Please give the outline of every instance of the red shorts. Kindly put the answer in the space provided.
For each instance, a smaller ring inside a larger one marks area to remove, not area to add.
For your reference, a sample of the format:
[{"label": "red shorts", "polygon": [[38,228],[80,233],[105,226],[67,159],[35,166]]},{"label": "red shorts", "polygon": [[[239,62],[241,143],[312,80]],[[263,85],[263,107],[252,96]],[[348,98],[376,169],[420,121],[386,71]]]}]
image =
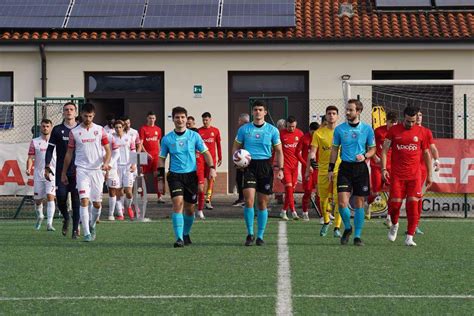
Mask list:
[{"label": "red shorts", "polygon": [[298,168],[291,169],[287,168],[284,168],[284,177],[283,182],[286,186],[286,184],[291,183],[293,187],[296,187],[298,178]]},{"label": "red shorts", "polygon": [[412,197],[421,198],[422,194],[421,189],[421,180],[419,177],[415,179],[407,180],[403,180],[396,178],[398,177],[393,177],[391,180],[390,193],[390,197],[400,199],[408,198]]},{"label": "red shorts", "polygon": [[154,156],[151,160],[149,157],[148,162],[148,164],[142,166],[143,172],[145,174],[152,173],[156,171],[157,171],[159,159],[159,156]]},{"label": "red shorts", "polygon": [[198,159],[197,158],[196,165],[196,171],[198,182],[198,184],[204,184],[205,182],[206,177],[205,176],[205,167],[206,165],[204,160]]},{"label": "red shorts", "polygon": [[[304,191],[313,191],[316,187],[318,180],[318,170],[314,170],[310,175],[308,181],[303,175],[303,183],[302,181]],[[302,174],[304,175],[305,173],[303,172]]]},{"label": "red shorts", "polygon": [[[371,182],[370,186],[372,193],[376,193],[384,191],[388,191],[387,185],[388,186],[390,185],[390,183],[384,183],[383,181],[382,172],[380,167],[372,166],[371,167]],[[390,174],[390,169],[388,169],[388,170]]]}]

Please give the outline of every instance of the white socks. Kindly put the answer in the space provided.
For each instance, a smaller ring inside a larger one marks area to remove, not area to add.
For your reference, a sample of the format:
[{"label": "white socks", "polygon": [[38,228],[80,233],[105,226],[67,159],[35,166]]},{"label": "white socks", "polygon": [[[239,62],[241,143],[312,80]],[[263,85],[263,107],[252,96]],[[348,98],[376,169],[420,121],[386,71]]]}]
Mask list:
[{"label": "white socks", "polygon": [[87,205],[86,207],[80,206],[80,216],[84,232],[84,236],[90,235],[89,224],[89,208]]},{"label": "white socks", "polygon": [[109,216],[113,216],[117,201],[116,197],[115,196],[113,197],[109,197]]},{"label": "white socks", "polygon": [[48,201],[47,204],[47,224],[48,226],[52,226],[54,214],[55,212],[55,202],[53,201]]}]

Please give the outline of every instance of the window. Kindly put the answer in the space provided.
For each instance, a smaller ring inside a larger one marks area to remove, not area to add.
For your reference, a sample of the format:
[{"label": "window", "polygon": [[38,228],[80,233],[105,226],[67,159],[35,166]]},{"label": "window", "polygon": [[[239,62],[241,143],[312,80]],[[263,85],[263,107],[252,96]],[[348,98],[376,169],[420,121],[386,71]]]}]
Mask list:
[{"label": "window", "polygon": [[87,92],[90,93],[132,93],[162,93],[162,74],[135,74],[129,73],[117,74],[95,73],[93,74],[87,74]]},{"label": "window", "polygon": [[247,74],[237,74],[232,77],[232,92],[236,93],[247,92],[257,92],[264,91],[267,93],[275,92],[282,93],[300,93],[306,91],[306,79],[304,75],[298,74],[268,74],[268,75],[253,73]]},{"label": "window", "polygon": [[[13,102],[13,73],[9,72],[10,73],[0,72],[0,102]],[[0,129],[9,129],[13,128],[13,105],[0,105]]]}]

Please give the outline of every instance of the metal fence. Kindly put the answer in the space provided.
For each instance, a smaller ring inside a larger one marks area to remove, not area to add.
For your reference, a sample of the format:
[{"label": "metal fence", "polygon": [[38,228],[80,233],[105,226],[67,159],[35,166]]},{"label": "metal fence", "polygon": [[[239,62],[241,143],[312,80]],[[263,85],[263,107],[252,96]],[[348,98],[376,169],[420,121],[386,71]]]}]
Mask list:
[{"label": "metal fence", "polygon": [[[39,136],[39,123],[44,118],[48,118],[53,122],[53,126],[62,123],[62,108],[65,102],[74,102],[80,107],[84,102],[84,98],[76,98],[72,97],[48,98],[35,98],[34,102],[0,102],[0,149],[2,157],[0,168],[0,181],[3,187],[10,182],[15,182],[25,188],[32,185],[32,177],[27,177],[25,173],[28,147],[32,138]],[[34,217],[34,205],[31,195],[26,195],[21,193],[13,194],[5,193],[9,190],[0,191],[0,218],[30,218]],[[15,159],[20,156],[20,160]]]}]

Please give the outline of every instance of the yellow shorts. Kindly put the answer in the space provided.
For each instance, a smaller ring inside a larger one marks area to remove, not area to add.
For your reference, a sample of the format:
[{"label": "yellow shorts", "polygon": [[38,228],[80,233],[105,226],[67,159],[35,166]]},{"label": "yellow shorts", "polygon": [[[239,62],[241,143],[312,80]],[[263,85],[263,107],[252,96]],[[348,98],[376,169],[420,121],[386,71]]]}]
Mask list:
[{"label": "yellow shorts", "polygon": [[[320,198],[322,199],[326,199],[333,196],[335,195],[333,194],[330,195],[329,190],[329,180],[327,174],[322,174],[324,175],[319,174],[321,175],[318,175],[318,193]],[[337,197],[337,173],[334,173],[333,180],[333,187],[332,192],[336,194]]]}]

